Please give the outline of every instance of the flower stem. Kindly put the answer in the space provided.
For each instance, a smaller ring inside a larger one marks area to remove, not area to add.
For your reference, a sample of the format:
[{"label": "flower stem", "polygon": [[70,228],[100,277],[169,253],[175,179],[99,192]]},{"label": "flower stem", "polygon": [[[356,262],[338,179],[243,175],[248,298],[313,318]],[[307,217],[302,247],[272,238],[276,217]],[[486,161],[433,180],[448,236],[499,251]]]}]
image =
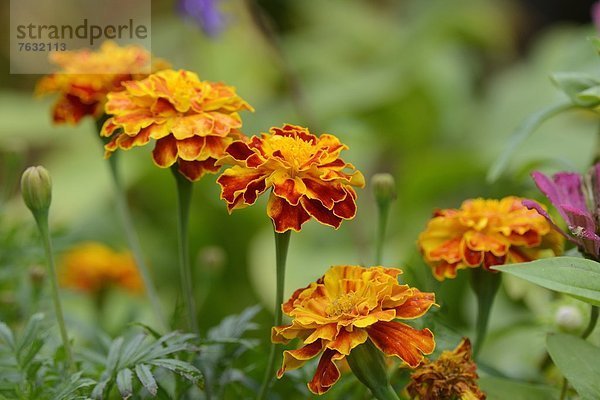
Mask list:
[{"label": "flower stem", "polygon": [[501,274],[488,271],[481,267],[471,269],[471,285],[476,295],[478,304],[478,308],[476,324],[476,334],[473,349],[473,358],[476,359],[486,336],[491,309],[497,292],[501,282]]},{"label": "flower stem", "polygon": [[198,333],[197,317],[193,291],[191,270],[189,252],[189,243],[188,230],[189,214],[193,185],[188,179],[178,172],[177,167],[172,167],[171,170],[175,179],[177,188],[178,208],[178,240],[179,262],[181,285],[183,294],[188,327],[193,333]]},{"label": "flower stem", "polygon": [[[590,312],[590,319],[588,325],[585,329],[580,336],[584,340],[588,338],[595,328],[598,320],[600,308],[597,306],[592,305]],[[560,400],[565,400],[568,390],[568,380],[565,378],[563,378],[562,387],[561,389]]]},{"label": "flower stem", "polygon": [[360,382],[369,388],[375,398],[379,400],[399,400],[399,398],[390,384],[387,375],[385,361],[380,350],[376,348],[369,339],[366,342],[354,348],[346,358],[351,370]]},{"label": "flower stem", "polygon": [[390,207],[390,202],[383,204],[378,205],[378,227],[376,241],[376,251],[375,262],[377,266],[382,265],[383,252],[383,248],[385,241],[385,236],[387,225]]},{"label": "flower stem", "polygon": [[[118,172],[118,154],[114,153],[108,160],[111,178],[113,185],[116,204],[117,208],[124,230],[125,236],[143,281],[145,291],[149,299],[156,320],[162,330],[166,331],[169,329],[157,292],[153,283],[149,269],[144,259],[138,236],[135,230],[132,217],[128,206],[124,188]],[[104,120],[102,118],[96,121],[97,129],[99,133]],[[104,140],[100,138],[103,144]]]},{"label": "flower stem", "polygon": [[[286,263],[289,244],[291,234],[291,230],[281,233],[275,232],[276,267],[276,293],[274,326],[282,325],[282,308],[284,289]],[[260,400],[264,399],[268,390],[273,375],[278,345],[272,342],[265,374],[257,399]]]},{"label": "flower stem", "polygon": [[71,372],[75,372],[75,367],[73,359],[72,352],[67,332],[61,303],[59,295],[59,291],[56,271],[48,225],[48,211],[34,213],[34,215],[43,243],[49,269],[49,274],[51,285],[51,290],[56,316],[65,353],[66,360],[68,368]]}]

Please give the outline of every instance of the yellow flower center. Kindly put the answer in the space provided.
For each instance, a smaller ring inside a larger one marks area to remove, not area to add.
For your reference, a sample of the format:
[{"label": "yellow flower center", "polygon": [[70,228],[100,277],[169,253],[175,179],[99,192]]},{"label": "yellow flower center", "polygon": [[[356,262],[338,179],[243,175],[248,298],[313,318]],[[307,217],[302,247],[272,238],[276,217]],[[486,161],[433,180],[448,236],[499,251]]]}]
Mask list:
[{"label": "yellow flower center", "polygon": [[314,153],[314,146],[312,143],[305,141],[298,137],[272,136],[269,142],[272,154],[278,150],[281,154],[290,164],[295,170],[298,170],[300,166],[310,159]]},{"label": "yellow flower center", "polygon": [[326,310],[327,315],[330,317],[336,317],[341,315],[346,314],[351,312],[355,306],[358,300],[358,296],[354,291],[349,293],[345,293],[338,297],[330,303]]}]

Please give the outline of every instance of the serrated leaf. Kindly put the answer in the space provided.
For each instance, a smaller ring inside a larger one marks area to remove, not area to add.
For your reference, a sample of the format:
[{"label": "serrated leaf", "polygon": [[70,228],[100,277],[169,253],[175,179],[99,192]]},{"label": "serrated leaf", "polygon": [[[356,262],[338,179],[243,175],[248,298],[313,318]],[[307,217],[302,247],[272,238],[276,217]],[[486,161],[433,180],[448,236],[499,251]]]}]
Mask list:
[{"label": "serrated leaf", "polygon": [[582,258],[568,257],[553,257],[525,263],[512,264],[493,267],[493,269],[507,273],[549,289],[566,294],[570,295],[585,302],[598,306],[600,303],[600,263]]},{"label": "serrated leaf", "polygon": [[558,391],[554,388],[546,386],[529,384],[501,378],[493,377],[480,377],[479,382],[480,388],[487,394],[487,400],[553,400],[558,398]]},{"label": "serrated leaf", "polygon": [[116,378],[117,387],[120,393],[123,400],[127,400],[132,396],[133,392],[132,380],[133,372],[128,368],[124,368],[119,371]]},{"label": "serrated leaf", "polygon": [[3,322],[0,322],[0,340],[2,340],[13,352],[15,349],[15,343],[13,334],[9,327]]},{"label": "serrated leaf", "polygon": [[24,352],[21,352],[19,362],[21,369],[26,370],[31,362],[34,358],[39,352],[44,345],[44,341],[40,339],[35,339],[28,349],[24,349]]},{"label": "serrated leaf", "polygon": [[148,365],[144,364],[138,364],[135,368],[136,375],[142,384],[146,389],[152,396],[156,396],[158,388],[156,381]]},{"label": "serrated leaf", "polygon": [[114,340],[110,347],[107,359],[106,369],[111,372],[115,370],[115,369],[118,364],[119,358],[120,360],[121,351],[124,341],[123,337],[119,337]]},{"label": "serrated leaf", "polygon": [[104,390],[105,390],[108,383],[109,383],[110,379],[105,379],[97,383],[92,392],[91,395],[92,398],[101,400],[103,398]]},{"label": "serrated leaf", "polygon": [[34,314],[29,320],[16,347],[16,355],[19,360],[21,357],[21,353],[24,349],[27,350],[39,336],[41,325],[43,318],[43,314]]},{"label": "serrated leaf", "polygon": [[546,343],[548,351],[552,359],[559,369],[578,393],[583,400],[596,400],[600,398],[600,364],[600,348],[597,347],[582,339],[572,335],[562,334],[548,334]]},{"label": "serrated leaf", "polygon": [[203,381],[203,377],[201,371],[189,363],[180,360],[172,359],[156,359],[149,362],[149,364],[164,368],[174,372],[180,375],[191,381],[195,384],[202,385]]},{"label": "serrated leaf", "polygon": [[137,335],[131,340],[124,345],[124,349],[122,350],[122,354],[120,358],[120,365],[124,366],[131,365],[137,357],[142,349],[142,345],[146,338],[147,338],[146,334],[142,333]]}]

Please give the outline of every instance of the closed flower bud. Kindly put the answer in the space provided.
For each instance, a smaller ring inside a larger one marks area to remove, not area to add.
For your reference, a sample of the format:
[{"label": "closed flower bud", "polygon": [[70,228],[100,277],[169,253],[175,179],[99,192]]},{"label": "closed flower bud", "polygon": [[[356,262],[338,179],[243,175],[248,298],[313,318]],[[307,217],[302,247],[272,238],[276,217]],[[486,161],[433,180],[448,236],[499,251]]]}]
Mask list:
[{"label": "closed flower bud", "polygon": [[396,199],[397,195],[396,190],[396,183],[394,178],[391,174],[387,173],[379,173],[374,175],[371,179],[371,184],[375,198],[377,202],[380,206],[386,204],[387,204]]},{"label": "closed flower bud", "polygon": [[27,206],[34,214],[43,211],[47,211],[51,203],[51,191],[52,187],[50,175],[44,167],[38,166],[27,168],[23,174],[21,180],[21,190],[24,202]]},{"label": "closed flower bud", "polygon": [[583,316],[581,310],[574,306],[570,305],[563,305],[558,308],[555,314],[555,321],[558,326],[566,331],[573,331],[578,329],[582,327],[583,323]]},{"label": "closed flower bud", "polygon": [[29,278],[31,283],[35,286],[41,286],[45,280],[46,276],[46,273],[45,269],[41,266],[36,265],[36,266],[31,267],[29,270]]}]

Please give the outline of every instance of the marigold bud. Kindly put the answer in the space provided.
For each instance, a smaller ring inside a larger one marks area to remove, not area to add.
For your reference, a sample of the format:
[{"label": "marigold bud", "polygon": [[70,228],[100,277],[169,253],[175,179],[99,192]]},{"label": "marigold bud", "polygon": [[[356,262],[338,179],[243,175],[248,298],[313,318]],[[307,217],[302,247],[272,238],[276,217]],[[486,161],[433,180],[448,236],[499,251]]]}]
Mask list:
[{"label": "marigold bud", "polygon": [[583,323],[583,317],[582,313],[580,309],[574,306],[570,305],[563,305],[558,308],[555,314],[555,321],[558,326],[563,329],[567,331],[572,331],[582,327]]},{"label": "marigold bud", "polygon": [[371,184],[374,195],[376,200],[380,205],[387,204],[392,201],[396,199],[397,195],[396,190],[396,183],[394,178],[391,174],[387,173],[379,173],[374,175],[371,179]]},{"label": "marigold bud", "polygon": [[33,213],[47,211],[51,203],[51,195],[52,185],[50,176],[47,170],[41,166],[27,168],[23,174],[21,180],[21,190],[24,202]]}]

